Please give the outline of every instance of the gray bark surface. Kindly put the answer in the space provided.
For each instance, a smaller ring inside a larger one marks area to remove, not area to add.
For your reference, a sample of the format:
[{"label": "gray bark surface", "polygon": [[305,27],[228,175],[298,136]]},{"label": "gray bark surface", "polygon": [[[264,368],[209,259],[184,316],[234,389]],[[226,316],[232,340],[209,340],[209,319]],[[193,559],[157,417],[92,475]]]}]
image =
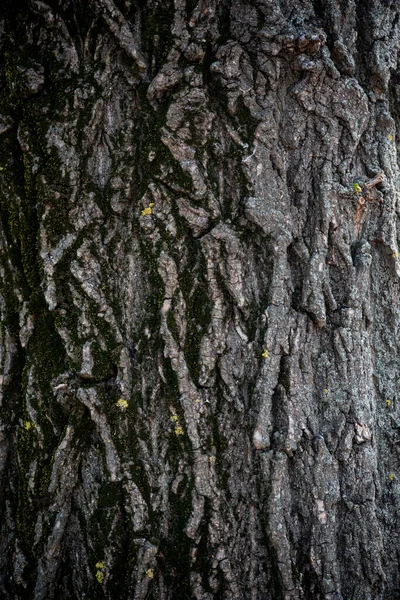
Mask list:
[{"label": "gray bark surface", "polygon": [[0,392],[0,597],[5,600],[185,600],[394,600],[399,598],[400,433],[399,296],[400,264],[398,231],[400,175],[397,159],[400,89],[400,6],[397,0],[27,0],[22,2],[3,0],[0,18]]}]

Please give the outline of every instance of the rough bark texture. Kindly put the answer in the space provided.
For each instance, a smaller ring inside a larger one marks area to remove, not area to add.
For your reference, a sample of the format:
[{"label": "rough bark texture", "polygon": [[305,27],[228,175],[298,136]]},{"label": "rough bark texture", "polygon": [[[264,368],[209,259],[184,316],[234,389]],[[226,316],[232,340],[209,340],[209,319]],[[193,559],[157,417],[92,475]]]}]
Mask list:
[{"label": "rough bark texture", "polygon": [[0,595],[2,599],[219,600],[370,600],[399,598],[400,421],[398,196],[400,187],[396,132],[400,126],[399,5],[396,0],[34,0],[23,3],[3,0],[1,19],[0,178],[1,226],[1,408],[0,467],[1,479]]}]

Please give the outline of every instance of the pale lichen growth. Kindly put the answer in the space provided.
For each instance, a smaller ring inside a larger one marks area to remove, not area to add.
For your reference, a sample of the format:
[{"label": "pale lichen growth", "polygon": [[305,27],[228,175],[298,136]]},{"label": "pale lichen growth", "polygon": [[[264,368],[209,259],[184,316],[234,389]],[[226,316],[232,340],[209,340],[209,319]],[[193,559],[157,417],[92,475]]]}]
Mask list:
[{"label": "pale lichen growth", "polygon": [[146,572],[146,576],[150,579],[152,579],[154,577],[154,573],[153,569],[149,568]]},{"label": "pale lichen growth", "polygon": [[177,436],[182,435],[184,432],[182,426],[180,425],[179,418],[176,414],[174,414],[170,416],[170,420],[175,426],[175,427],[174,431]]},{"label": "pale lichen growth", "polygon": [[116,405],[121,411],[125,411],[128,407],[129,405],[126,399],[120,398],[116,403]]},{"label": "pale lichen growth", "polygon": [[263,359],[264,358],[268,358],[269,357],[269,353],[267,349],[266,348],[262,354]]},{"label": "pale lichen growth", "polygon": [[95,566],[97,569],[96,575],[95,575],[97,580],[99,584],[103,583],[105,576],[106,575],[102,572],[106,569],[106,564],[102,561],[98,561]]}]

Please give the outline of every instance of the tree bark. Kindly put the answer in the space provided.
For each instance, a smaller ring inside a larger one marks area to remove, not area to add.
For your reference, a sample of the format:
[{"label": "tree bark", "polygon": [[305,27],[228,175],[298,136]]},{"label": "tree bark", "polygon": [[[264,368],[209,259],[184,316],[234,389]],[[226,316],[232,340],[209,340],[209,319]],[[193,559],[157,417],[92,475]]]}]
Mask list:
[{"label": "tree bark", "polygon": [[386,600],[399,598],[400,420],[398,195],[400,175],[397,159],[400,88],[398,57],[400,7],[395,0],[28,0],[3,0],[1,23],[0,153],[1,385],[0,471],[1,479],[0,595],[2,599],[219,600]]}]

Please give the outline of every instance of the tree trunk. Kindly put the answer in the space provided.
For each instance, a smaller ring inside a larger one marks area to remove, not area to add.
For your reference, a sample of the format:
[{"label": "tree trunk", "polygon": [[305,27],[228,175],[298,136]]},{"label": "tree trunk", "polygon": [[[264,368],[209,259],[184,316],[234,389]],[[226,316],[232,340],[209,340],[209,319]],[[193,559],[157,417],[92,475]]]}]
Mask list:
[{"label": "tree trunk", "polygon": [[399,598],[400,426],[398,191],[400,182],[396,131],[400,126],[399,5],[396,0],[25,0],[3,0],[1,21],[0,178],[1,226],[1,405],[0,464],[1,479],[0,595],[2,599],[219,600],[378,600]]}]

